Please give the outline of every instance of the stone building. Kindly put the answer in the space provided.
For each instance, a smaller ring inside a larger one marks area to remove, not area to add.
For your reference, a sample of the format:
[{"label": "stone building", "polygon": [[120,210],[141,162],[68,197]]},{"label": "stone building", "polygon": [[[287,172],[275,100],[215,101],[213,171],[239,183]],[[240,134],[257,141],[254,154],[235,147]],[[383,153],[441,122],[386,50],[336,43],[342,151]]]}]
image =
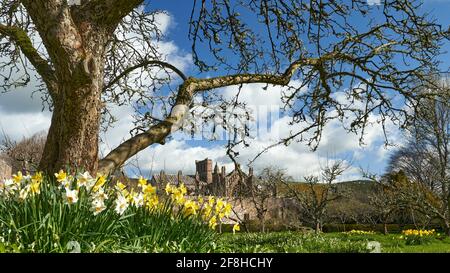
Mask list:
[{"label": "stone building", "polygon": [[12,167],[5,161],[1,158],[0,159],[0,180],[2,180],[6,178],[10,178],[12,175]]},{"label": "stone building", "polygon": [[195,162],[196,166],[196,173],[193,175],[183,175],[181,171],[176,174],[166,174],[164,171],[152,176],[151,183],[160,189],[164,189],[165,185],[168,183],[175,185],[182,183],[186,186],[189,195],[211,195],[224,197],[247,196],[248,194],[254,179],[252,167],[247,174],[238,168],[227,174],[224,166],[220,167],[216,164],[213,169],[213,161],[207,158],[203,160]]}]

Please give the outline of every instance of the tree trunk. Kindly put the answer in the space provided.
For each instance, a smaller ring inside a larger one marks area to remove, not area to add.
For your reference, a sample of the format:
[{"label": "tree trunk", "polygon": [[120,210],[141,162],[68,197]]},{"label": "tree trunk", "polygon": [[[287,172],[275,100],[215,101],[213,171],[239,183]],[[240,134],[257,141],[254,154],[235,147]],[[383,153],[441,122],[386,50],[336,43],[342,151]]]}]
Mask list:
[{"label": "tree trunk", "polygon": [[[58,95],[53,97],[53,109],[51,125],[48,134],[43,156],[39,165],[39,169],[50,173],[56,172],[61,169],[80,170],[88,171],[92,174],[96,174],[98,163],[98,152],[100,121],[102,105],[101,94],[103,86],[104,46],[102,37],[94,36],[87,36],[85,40],[84,50],[86,57],[82,63],[75,63],[65,66],[57,66],[56,72],[58,80]],[[81,71],[73,70],[74,67]]]},{"label": "tree trunk", "polygon": [[385,221],[384,223],[384,235],[387,235],[388,233],[387,223]]},{"label": "tree trunk", "polygon": [[98,146],[100,114],[100,92],[91,86],[85,86],[71,90],[70,86],[67,86],[68,92],[58,102],[54,103],[54,108],[51,125],[44,150],[44,155],[40,163],[40,169],[50,172],[55,172],[61,169],[84,169],[92,173],[96,172],[98,161]]},{"label": "tree trunk", "polygon": [[315,227],[316,225],[315,230],[316,234],[319,234],[321,231],[321,226],[319,221],[316,221],[316,223]]}]

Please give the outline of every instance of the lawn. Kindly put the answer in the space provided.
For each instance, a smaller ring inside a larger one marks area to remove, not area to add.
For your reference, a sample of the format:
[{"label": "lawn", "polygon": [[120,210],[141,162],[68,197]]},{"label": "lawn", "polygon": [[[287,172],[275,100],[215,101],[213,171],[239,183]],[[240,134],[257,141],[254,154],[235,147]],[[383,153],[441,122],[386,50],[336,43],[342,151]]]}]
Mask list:
[{"label": "lawn", "polygon": [[216,252],[245,252],[249,253],[266,252],[289,253],[365,253],[370,252],[367,248],[367,242],[374,241],[381,243],[381,252],[386,253],[450,253],[450,238],[440,236],[436,236],[421,244],[415,245],[408,245],[405,241],[401,234],[391,234],[387,235],[379,234],[370,234],[358,235],[342,233],[325,233],[318,235],[312,233],[288,232],[275,232],[271,233],[255,233],[223,234],[220,239]]}]

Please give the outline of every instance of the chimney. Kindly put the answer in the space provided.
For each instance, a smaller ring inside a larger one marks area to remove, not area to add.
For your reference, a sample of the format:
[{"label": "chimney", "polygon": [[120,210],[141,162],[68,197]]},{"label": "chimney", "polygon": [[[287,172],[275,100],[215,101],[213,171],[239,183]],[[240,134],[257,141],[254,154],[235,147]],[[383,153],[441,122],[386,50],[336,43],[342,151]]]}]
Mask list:
[{"label": "chimney", "polygon": [[249,167],[249,176],[253,176],[253,167]]},{"label": "chimney", "polygon": [[178,183],[179,184],[183,183],[182,182],[182,172],[183,171],[179,170],[177,175]]},{"label": "chimney", "polygon": [[217,162],[216,162],[214,170],[214,174],[218,174],[219,173],[218,169],[219,170]]}]

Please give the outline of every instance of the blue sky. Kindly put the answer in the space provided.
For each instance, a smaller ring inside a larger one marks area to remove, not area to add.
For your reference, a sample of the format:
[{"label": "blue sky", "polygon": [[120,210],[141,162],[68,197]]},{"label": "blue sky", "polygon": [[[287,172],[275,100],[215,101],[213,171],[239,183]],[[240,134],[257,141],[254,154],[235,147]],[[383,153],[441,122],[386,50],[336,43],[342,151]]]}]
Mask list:
[{"label": "blue sky", "polygon": [[[385,168],[387,158],[392,149],[384,149],[384,139],[379,135],[368,141],[370,145],[359,147],[354,142],[358,139],[353,136],[347,136],[338,128],[338,124],[330,126],[330,135],[337,134],[340,139],[336,141],[336,145],[330,145],[331,140],[329,139],[322,143],[324,147],[319,147],[318,151],[315,155],[310,157],[307,152],[302,153],[302,159],[310,158],[311,160],[320,160],[330,156],[351,160],[354,167],[356,168],[360,167],[367,168],[376,173],[382,173]],[[171,14],[173,21],[167,34],[167,38],[172,41],[184,52],[189,53],[191,45],[187,39],[189,27],[187,23],[189,20],[192,5],[191,1],[172,1],[153,1],[149,4],[151,9],[162,9],[167,11]],[[437,21],[445,26],[448,26],[448,13],[450,10],[450,0],[426,0],[422,8],[431,14]],[[183,139],[186,149],[205,148],[216,149],[224,144],[220,141],[212,142],[195,140],[191,141]],[[450,62],[450,53],[445,53],[441,58],[442,62],[441,69],[448,69]],[[394,126],[390,130],[390,135],[394,140],[402,138]],[[290,168],[303,168],[316,170],[317,164],[313,167],[308,164],[302,164],[301,159],[297,167]],[[291,173],[299,179],[307,171],[292,171]],[[228,161],[225,156],[216,157],[217,161],[224,163]],[[359,175],[355,169],[347,176],[353,178]],[[365,21],[358,19],[353,19],[354,24],[365,24]],[[450,52],[450,44],[448,43],[443,47],[444,51]],[[191,73],[195,76],[199,76],[195,70],[188,70],[187,73]],[[368,132],[377,135],[377,129],[372,129],[376,132]],[[295,158],[290,158],[285,160],[295,160]],[[167,161],[164,166],[167,168]],[[347,148],[342,148],[342,146],[347,146]],[[244,165],[245,160],[241,160]],[[348,143],[342,144],[347,140]]]},{"label": "blue sky", "polygon": [[[290,175],[299,180],[305,175],[317,172],[327,158],[342,158],[352,162],[353,167],[347,173],[344,179],[355,179],[360,177],[359,167],[367,168],[376,173],[383,173],[390,149],[384,149],[384,138],[380,125],[368,128],[364,146],[359,145],[358,136],[346,133],[339,122],[333,122],[325,128],[323,138],[318,150],[314,154],[304,143],[295,143],[287,147],[282,146],[274,148],[254,163],[256,170],[270,164],[286,169]],[[126,169],[132,175],[138,174],[136,164],[145,176],[162,169],[175,173],[179,169],[186,173],[193,173],[196,159],[210,158],[231,170],[232,164],[226,155],[223,141],[189,140],[186,135],[178,133],[165,145],[152,146],[140,153]],[[176,64],[188,75],[200,77],[212,76],[209,74],[199,74],[192,63],[191,44],[188,40],[188,23],[193,1],[177,0],[167,0],[165,1],[151,1],[149,6],[150,10],[159,9],[169,12],[169,16],[161,16],[160,21],[165,34],[165,39],[161,45],[169,60]],[[27,87],[4,94],[0,94],[0,127],[8,134],[17,139],[48,128],[51,115],[48,111],[41,112],[41,102],[38,96],[30,98],[34,87]],[[240,162],[243,166],[260,150],[273,142],[279,134],[288,134],[285,116],[279,115],[277,106],[281,106],[280,95],[281,89],[273,87],[263,94],[261,85],[246,85],[241,100],[255,106],[256,119],[260,122],[252,125],[261,127],[256,139],[251,142],[250,148],[240,151]],[[112,109],[120,121],[103,136],[101,149],[104,154],[128,137],[134,110],[128,106]],[[426,0],[423,8],[430,12],[439,22],[448,27],[448,14],[450,10],[450,0]],[[402,137],[395,126],[388,127],[390,137],[395,142],[401,142]],[[218,90],[226,97],[232,97],[236,92],[235,86]],[[450,53],[441,56],[442,63],[441,69],[448,69],[450,64]],[[268,124],[280,130],[263,130],[269,115],[273,120]],[[444,46],[444,51],[450,52],[450,44]],[[364,24],[364,21],[355,20],[354,24]],[[219,70],[216,74],[224,72]]]}]

